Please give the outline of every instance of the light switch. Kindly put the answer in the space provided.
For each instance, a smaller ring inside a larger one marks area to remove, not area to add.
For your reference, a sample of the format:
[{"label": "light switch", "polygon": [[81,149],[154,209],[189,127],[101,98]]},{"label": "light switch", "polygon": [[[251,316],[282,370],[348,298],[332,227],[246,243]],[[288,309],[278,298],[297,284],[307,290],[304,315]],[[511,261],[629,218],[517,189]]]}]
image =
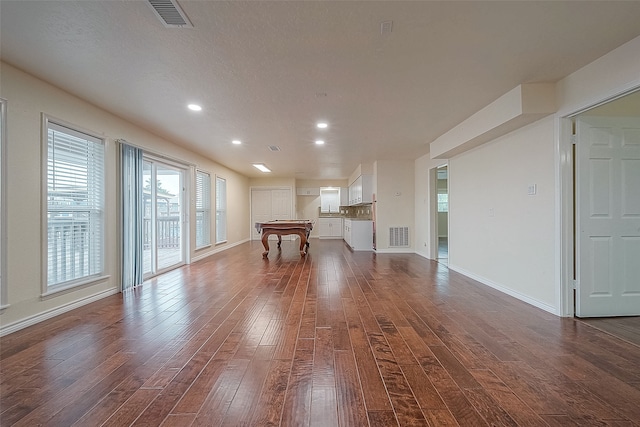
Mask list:
[{"label": "light switch", "polygon": [[537,191],[537,185],[535,184],[531,184],[528,186],[527,193],[529,195],[536,195]]}]

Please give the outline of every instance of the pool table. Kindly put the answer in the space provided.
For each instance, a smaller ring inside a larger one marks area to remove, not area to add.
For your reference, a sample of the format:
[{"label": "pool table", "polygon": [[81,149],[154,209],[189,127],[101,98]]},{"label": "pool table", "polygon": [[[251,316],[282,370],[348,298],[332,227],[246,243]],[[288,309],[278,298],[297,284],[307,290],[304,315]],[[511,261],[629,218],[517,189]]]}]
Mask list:
[{"label": "pool table", "polygon": [[268,237],[273,234],[278,235],[278,248],[281,248],[282,235],[288,235],[295,234],[300,236],[300,255],[304,257],[310,245],[308,241],[310,232],[313,228],[313,221],[309,220],[276,220],[262,223],[255,223],[256,230],[262,234],[262,243],[265,249],[266,250],[262,253],[263,257],[267,257],[269,250],[269,246]]}]

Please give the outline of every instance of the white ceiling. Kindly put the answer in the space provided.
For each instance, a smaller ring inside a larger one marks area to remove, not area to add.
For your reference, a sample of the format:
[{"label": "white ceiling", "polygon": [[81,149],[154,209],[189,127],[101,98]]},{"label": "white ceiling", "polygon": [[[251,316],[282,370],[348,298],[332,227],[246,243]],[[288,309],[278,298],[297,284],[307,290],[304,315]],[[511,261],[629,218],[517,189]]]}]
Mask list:
[{"label": "white ceiling", "polygon": [[[165,28],[145,1],[14,1],[0,0],[0,52],[2,60],[35,75],[178,144],[182,144],[247,176],[261,176],[250,164],[261,161],[273,170],[272,176],[304,179],[347,178],[359,164],[381,159],[413,159],[428,152],[428,143],[520,83],[554,82],[640,34],[640,1],[521,1],[505,2],[409,1],[178,1],[195,27],[190,29]],[[393,20],[392,33],[381,35],[380,23]],[[202,105],[203,111],[195,114],[185,108],[191,101]],[[324,132],[314,128],[317,120],[327,120],[331,126]],[[313,144],[316,137],[326,140],[324,147]],[[268,145],[279,145],[281,152],[270,152]],[[231,139],[242,139],[244,145],[232,146]]]}]

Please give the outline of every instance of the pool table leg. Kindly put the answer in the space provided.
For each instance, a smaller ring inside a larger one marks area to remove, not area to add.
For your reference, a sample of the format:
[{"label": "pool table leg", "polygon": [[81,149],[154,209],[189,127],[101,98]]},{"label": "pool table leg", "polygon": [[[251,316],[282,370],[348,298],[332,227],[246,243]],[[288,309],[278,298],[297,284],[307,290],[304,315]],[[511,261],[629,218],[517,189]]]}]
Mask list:
[{"label": "pool table leg", "polygon": [[308,246],[308,244],[306,236],[306,232],[299,232],[297,233],[300,237],[300,244],[299,251],[300,249],[300,254],[303,258],[306,254],[306,250]]},{"label": "pool table leg", "polygon": [[263,231],[262,239],[262,243],[265,249],[265,250],[262,254],[263,257],[267,257],[267,256],[269,252],[269,245],[268,238],[270,234],[269,232],[265,232]]}]

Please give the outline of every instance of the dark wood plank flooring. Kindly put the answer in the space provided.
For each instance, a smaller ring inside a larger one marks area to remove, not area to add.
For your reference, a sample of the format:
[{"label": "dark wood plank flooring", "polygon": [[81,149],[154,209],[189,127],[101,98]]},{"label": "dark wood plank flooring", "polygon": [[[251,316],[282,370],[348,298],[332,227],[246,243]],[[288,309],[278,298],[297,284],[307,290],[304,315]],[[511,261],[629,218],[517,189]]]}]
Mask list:
[{"label": "dark wood plank flooring", "polygon": [[557,317],[509,297],[417,255],[351,252],[339,241],[313,239],[308,256],[301,259],[295,242],[284,242],[281,252],[273,248],[268,259],[261,258],[261,242],[247,243],[156,278],[133,291],[102,300],[0,339],[0,425],[5,426],[421,426],[470,426],[493,425],[522,426],[640,426],[640,347],[576,320]]},{"label": "dark wood plank flooring", "polygon": [[607,332],[616,337],[627,341],[640,347],[640,316],[633,317],[623,317],[601,318],[585,318],[580,320],[591,326],[601,330]]}]

